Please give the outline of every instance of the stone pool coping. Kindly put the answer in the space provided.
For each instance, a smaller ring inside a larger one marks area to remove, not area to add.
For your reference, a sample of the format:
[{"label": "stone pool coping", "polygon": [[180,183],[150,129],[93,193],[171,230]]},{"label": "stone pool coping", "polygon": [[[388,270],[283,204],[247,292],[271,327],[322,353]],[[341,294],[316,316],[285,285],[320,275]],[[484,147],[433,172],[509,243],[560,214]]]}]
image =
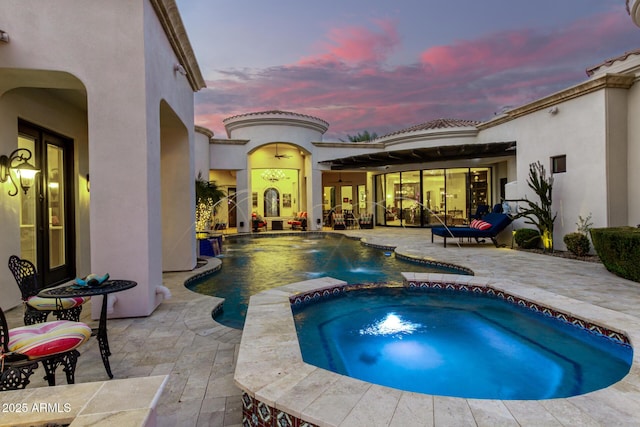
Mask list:
[{"label": "stone pool coping", "polygon": [[156,426],[156,410],[159,397],[167,381],[167,375],[104,381],[48,387],[30,388],[1,392],[2,400],[0,411],[0,426],[41,426],[68,425],[72,427],[91,426],[95,427],[130,426]]},{"label": "stone pool coping", "polygon": [[[333,278],[326,277],[291,284],[262,292],[251,297],[241,341],[234,378],[235,383],[243,392],[243,410],[246,416],[262,422],[268,419],[294,423],[301,420],[321,426],[418,425],[564,425],[619,425],[640,424],[640,414],[636,409],[640,404],[640,356],[635,350],[630,373],[619,382],[607,388],[571,398],[532,401],[469,399],[438,396],[408,392],[369,383],[338,374],[304,363],[298,343],[290,302],[298,295],[332,290],[347,283]],[[585,321],[624,335],[634,347],[640,341],[640,319],[621,313],[508,280],[449,274],[427,273],[403,273],[405,282],[441,283],[489,288]]]}]

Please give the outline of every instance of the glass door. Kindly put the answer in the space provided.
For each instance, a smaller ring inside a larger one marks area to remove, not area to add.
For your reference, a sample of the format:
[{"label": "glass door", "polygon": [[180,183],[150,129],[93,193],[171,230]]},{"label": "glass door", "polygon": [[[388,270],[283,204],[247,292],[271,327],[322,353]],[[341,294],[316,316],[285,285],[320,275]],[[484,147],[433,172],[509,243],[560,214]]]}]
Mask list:
[{"label": "glass door", "polygon": [[280,197],[279,193],[277,189],[272,187],[265,190],[264,195],[264,207],[265,217],[280,217]]},{"label": "glass door", "polygon": [[73,208],[73,190],[72,169],[73,161],[72,141],[25,122],[19,122],[18,146],[32,150],[34,163],[42,172],[36,176],[36,183],[25,195],[21,190],[21,256],[33,262],[38,271],[42,286],[47,287],[75,278],[75,232]]},{"label": "glass door", "polygon": [[66,227],[65,214],[65,184],[64,180],[65,172],[64,167],[63,148],[52,144],[47,143],[47,165],[46,169],[47,189],[47,196],[45,200],[47,208],[49,249],[48,253],[49,259],[49,268],[54,269],[63,266],[66,262],[66,246],[65,231]]}]

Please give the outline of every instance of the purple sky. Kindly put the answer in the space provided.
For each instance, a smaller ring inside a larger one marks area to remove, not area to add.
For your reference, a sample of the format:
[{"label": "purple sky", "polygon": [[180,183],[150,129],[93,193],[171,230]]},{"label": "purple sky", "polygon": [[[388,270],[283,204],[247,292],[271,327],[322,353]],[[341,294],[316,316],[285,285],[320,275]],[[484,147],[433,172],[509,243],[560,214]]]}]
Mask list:
[{"label": "purple sky", "polygon": [[486,120],[507,106],[517,106],[586,80],[585,69],[640,47],[640,32],[626,12],[624,0],[539,0],[532,2],[505,0],[459,0],[451,2],[428,0],[328,0],[313,2],[294,0],[239,0],[235,1],[177,0],[180,12],[208,87],[196,93],[196,123],[212,130],[218,138],[227,138],[222,120],[233,115],[269,110],[285,110],[315,116],[331,123],[324,140],[344,139],[365,130],[381,135],[438,118]]}]

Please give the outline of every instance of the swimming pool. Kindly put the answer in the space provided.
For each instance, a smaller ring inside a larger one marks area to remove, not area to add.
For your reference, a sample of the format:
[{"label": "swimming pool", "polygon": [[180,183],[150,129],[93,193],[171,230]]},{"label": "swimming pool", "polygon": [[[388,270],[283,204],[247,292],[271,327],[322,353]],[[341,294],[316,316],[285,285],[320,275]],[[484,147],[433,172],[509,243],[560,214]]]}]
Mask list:
[{"label": "swimming pool", "polygon": [[250,296],[267,289],[316,278],[329,276],[351,283],[382,283],[398,281],[402,272],[408,270],[418,272],[454,272],[458,274],[465,274],[458,269],[431,266],[398,258],[391,251],[367,246],[341,235],[322,233],[308,233],[273,237],[240,237],[227,239],[223,245],[222,268],[211,276],[188,284],[188,288],[199,293],[224,298],[223,310],[215,316],[217,322],[238,329],[242,328]]},{"label": "swimming pool", "polygon": [[368,382],[409,391],[455,397],[510,400],[547,399],[579,395],[606,387],[618,381],[628,373],[633,355],[629,345],[490,295],[441,289],[395,288],[358,289],[339,294],[339,296],[294,306],[294,316],[303,360],[313,365]]}]

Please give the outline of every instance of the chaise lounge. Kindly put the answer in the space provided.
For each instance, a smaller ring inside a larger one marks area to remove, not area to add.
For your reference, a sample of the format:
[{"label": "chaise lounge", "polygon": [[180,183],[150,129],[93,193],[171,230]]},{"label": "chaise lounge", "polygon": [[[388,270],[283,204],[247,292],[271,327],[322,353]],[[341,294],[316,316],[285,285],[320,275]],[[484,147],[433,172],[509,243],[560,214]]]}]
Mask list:
[{"label": "chaise lounge", "polygon": [[470,225],[466,227],[448,227],[440,226],[431,228],[432,234],[431,238],[432,244],[434,241],[434,234],[444,238],[444,247],[446,247],[446,242],[447,238],[474,238],[477,243],[481,243],[481,239],[490,238],[496,247],[499,247],[496,236],[508,226],[512,221],[508,215],[500,213],[489,213],[484,216],[482,220],[473,220]]}]

